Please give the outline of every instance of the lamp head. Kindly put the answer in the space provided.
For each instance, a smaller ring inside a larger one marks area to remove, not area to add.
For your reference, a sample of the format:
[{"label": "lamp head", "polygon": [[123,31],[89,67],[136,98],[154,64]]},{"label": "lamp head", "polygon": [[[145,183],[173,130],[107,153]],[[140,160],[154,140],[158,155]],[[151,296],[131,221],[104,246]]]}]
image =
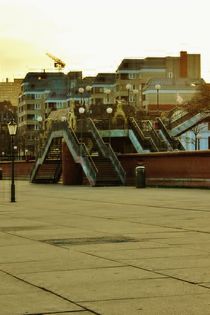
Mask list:
[{"label": "lamp head", "polygon": [[160,90],[161,86],[160,84],[156,84],[155,87],[156,90]]},{"label": "lamp head", "polygon": [[80,114],[84,114],[85,110],[85,108],[83,107],[79,107],[79,112]]},{"label": "lamp head", "polygon": [[126,88],[127,90],[131,90],[132,88],[132,86],[129,82],[127,85],[126,83]]},{"label": "lamp head", "polygon": [[107,113],[110,114],[114,111],[113,110],[111,107],[108,107],[106,110]]},{"label": "lamp head", "polygon": [[85,88],[81,87],[78,89],[79,93],[83,94],[84,93],[84,89]]},{"label": "lamp head", "polygon": [[14,119],[8,123],[8,130],[10,135],[12,136],[16,135],[17,129],[17,125],[15,121],[14,120]]}]

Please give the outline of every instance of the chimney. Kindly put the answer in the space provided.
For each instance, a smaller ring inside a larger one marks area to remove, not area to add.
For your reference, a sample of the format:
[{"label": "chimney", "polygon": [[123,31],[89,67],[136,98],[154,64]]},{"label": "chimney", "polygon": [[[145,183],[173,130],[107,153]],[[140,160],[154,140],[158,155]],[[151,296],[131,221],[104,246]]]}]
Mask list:
[{"label": "chimney", "polygon": [[181,51],[180,54],[180,77],[182,78],[186,78],[188,75],[187,66],[188,56],[187,51]]}]

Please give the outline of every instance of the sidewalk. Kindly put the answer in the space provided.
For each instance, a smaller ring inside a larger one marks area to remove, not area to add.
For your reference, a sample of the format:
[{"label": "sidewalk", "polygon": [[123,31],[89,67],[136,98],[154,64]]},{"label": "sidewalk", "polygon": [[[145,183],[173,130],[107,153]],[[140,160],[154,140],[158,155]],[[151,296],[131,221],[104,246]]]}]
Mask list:
[{"label": "sidewalk", "polygon": [[210,315],[210,190],[153,188],[139,189],[132,187],[98,187],[31,184],[26,181],[16,181],[16,203],[10,203],[10,182],[3,179],[0,183],[0,315],[76,314],[139,315]]}]

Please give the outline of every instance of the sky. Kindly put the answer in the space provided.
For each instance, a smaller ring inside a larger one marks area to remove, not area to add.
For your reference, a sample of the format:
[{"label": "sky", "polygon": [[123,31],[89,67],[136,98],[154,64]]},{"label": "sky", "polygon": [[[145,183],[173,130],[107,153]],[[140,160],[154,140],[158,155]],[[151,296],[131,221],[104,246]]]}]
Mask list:
[{"label": "sky", "polygon": [[99,72],[115,72],[123,58],[143,58],[155,56],[179,56],[180,51],[184,50],[190,53],[201,53],[201,74],[205,81],[210,82],[210,42],[208,37],[210,4],[210,0],[149,0],[132,0],[126,1],[116,0],[9,0],[0,0],[0,81],[16,78],[22,78],[30,71],[53,71],[53,61],[45,54],[48,52],[64,61],[66,65],[64,72],[82,70],[84,75],[95,75]]}]

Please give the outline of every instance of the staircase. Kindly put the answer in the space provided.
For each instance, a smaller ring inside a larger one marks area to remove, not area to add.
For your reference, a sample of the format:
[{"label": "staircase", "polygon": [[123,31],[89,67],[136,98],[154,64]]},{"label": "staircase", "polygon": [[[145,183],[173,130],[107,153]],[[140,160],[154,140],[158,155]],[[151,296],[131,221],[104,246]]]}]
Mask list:
[{"label": "staircase", "polygon": [[85,174],[89,182],[93,186],[95,186],[96,182],[97,169],[93,161],[89,155],[86,147],[84,143],[80,143],[77,138],[74,132],[68,126],[67,122],[54,122],[50,130],[49,130],[47,139],[44,147],[35,163],[34,167],[31,173],[31,183],[46,182],[57,182],[52,180],[52,177],[57,179],[61,174],[61,152],[59,157],[60,167],[60,172],[58,167],[54,169],[55,172],[53,177],[53,165],[59,162],[58,161],[53,154],[55,150],[54,145],[55,141],[60,141],[60,151],[61,149],[61,141],[63,137],[73,158],[76,163],[80,163]]},{"label": "staircase", "polygon": [[185,150],[184,146],[182,144],[179,139],[177,139],[171,135],[170,130],[167,129],[165,125],[161,119],[162,118],[157,118],[158,122],[158,125],[159,131],[165,139],[166,142],[168,146],[169,151],[170,150]]},{"label": "staircase", "polygon": [[93,140],[97,147],[98,151],[98,156],[93,158],[95,164],[98,171],[96,181],[96,185],[101,185],[102,183],[108,185],[122,184],[124,185],[126,181],[126,174],[123,168],[111,146],[109,143],[105,143],[99,133],[92,119],[88,118],[87,121],[87,128],[92,137]]},{"label": "staircase", "polygon": [[59,181],[62,171],[61,149],[61,139],[53,139],[51,144],[48,150],[45,158],[43,162],[43,163],[38,165],[36,170],[36,174],[32,180],[33,183],[56,183]]},{"label": "staircase", "polygon": [[93,159],[94,162],[98,171],[97,174],[96,182],[96,186],[115,186],[120,185],[122,184],[120,180],[117,172],[110,161],[110,159],[102,156],[94,156]]},{"label": "staircase", "polygon": [[[54,122],[50,130],[44,147],[37,160],[31,173],[31,183],[54,183],[58,182],[62,171],[61,150],[62,139],[64,139],[73,158],[76,163],[80,163],[84,173],[91,186],[106,186],[124,184],[125,182],[125,173],[119,161],[109,145],[102,144],[101,148],[102,154],[96,157],[91,157],[84,143],[78,141],[77,137],[73,130],[69,128],[67,122]],[[97,143],[104,140],[97,139]],[[58,143],[60,144],[59,149],[58,148]]]},{"label": "staircase", "polygon": [[129,117],[129,122],[130,126],[138,140],[142,148],[145,150],[153,152],[165,151],[167,149],[163,139],[162,139],[153,127],[151,121],[147,120],[137,122],[134,117]]},{"label": "staircase", "polygon": [[210,112],[208,111],[204,111],[206,112],[195,113],[191,113],[189,112],[184,115],[178,119],[177,118],[174,122],[170,123],[169,130],[170,128],[170,135],[174,137],[176,137],[180,135],[189,130],[200,122],[201,122],[205,119],[210,116]]}]

